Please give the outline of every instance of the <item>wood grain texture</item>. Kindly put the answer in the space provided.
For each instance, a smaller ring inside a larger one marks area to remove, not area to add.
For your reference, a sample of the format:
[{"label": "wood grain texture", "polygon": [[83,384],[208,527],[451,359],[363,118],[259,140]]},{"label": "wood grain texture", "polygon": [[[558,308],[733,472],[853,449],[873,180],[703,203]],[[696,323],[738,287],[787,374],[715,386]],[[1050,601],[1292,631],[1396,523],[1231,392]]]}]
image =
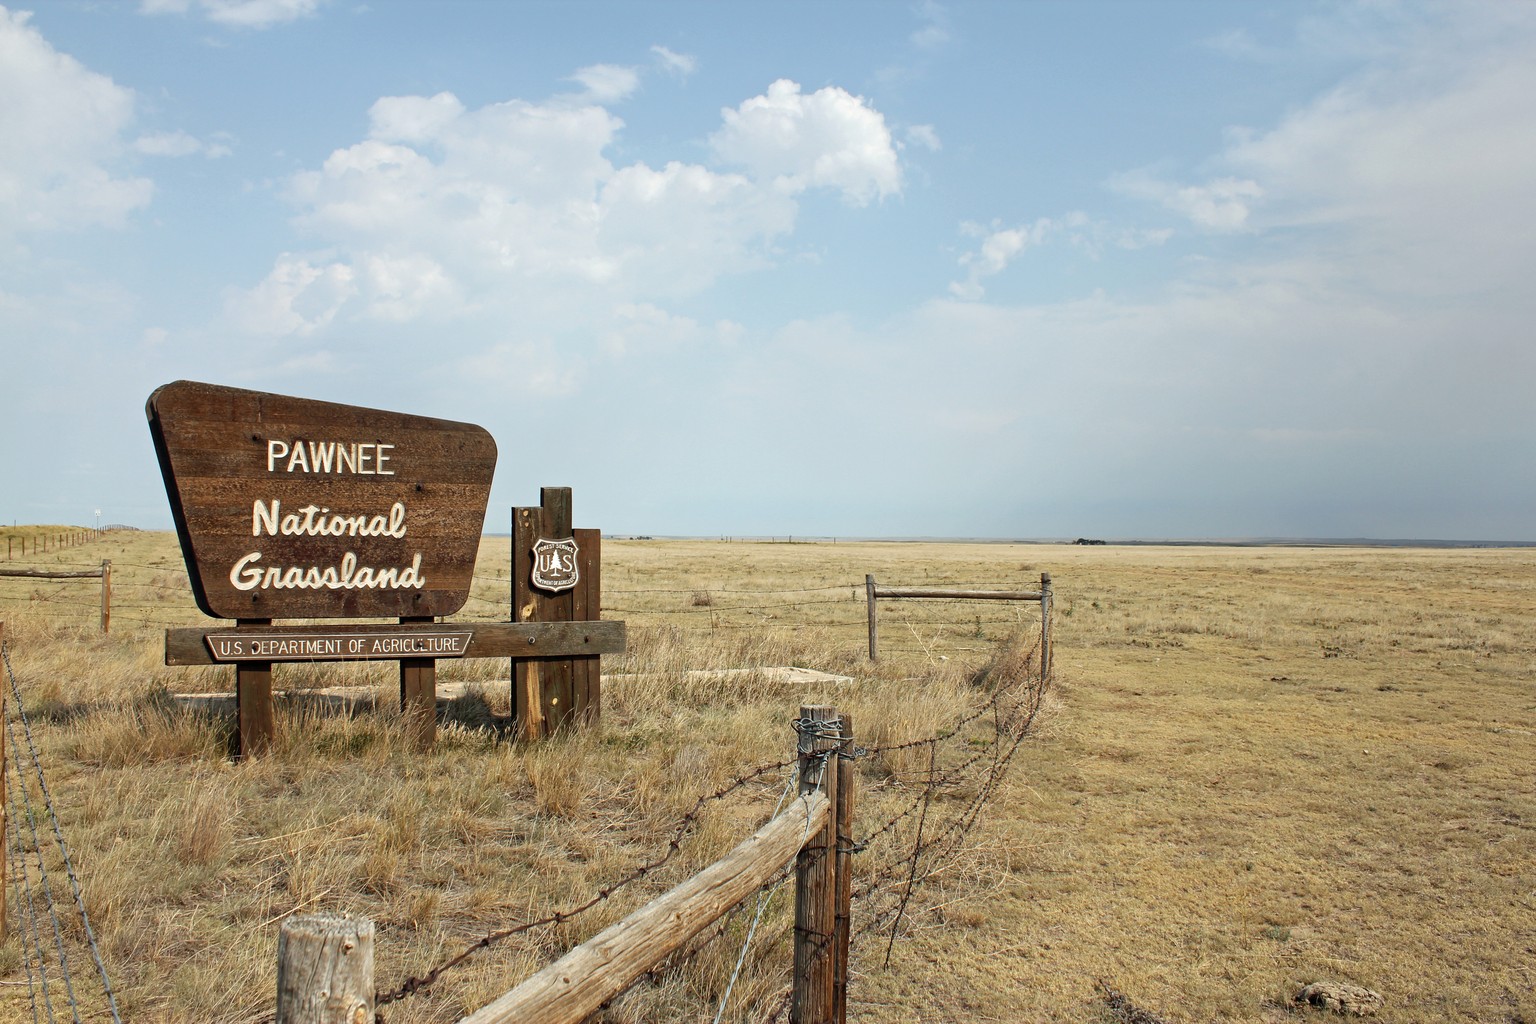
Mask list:
[{"label": "wood grain texture", "polygon": [[180,666],[221,664],[211,656],[206,640],[207,635],[237,632],[250,636],[327,634],[345,633],[360,635],[409,635],[413,632],[473,631],[473,636],[464,657],[511,657],[539,659],[622,653],[626,643],[626,623],[619,621],[557,623],[424,623],[403,625],[372,623],[251,627],[244,625],[232,629],[226,625],[176,628],[165,630],[165,664]]},{"label": "wood grain texture", "polygon": [[369,919],[331,913],[290,916],[279,928],[278,953],[276,1024],[369,1024],[374,1018],[374,925]]},{"label": "wood grain texture", "polygon": [[1042,596],[1040,592],[1004,592],[961,589],[876,587],[874,596],[878,599],[923,599],[927,598],[981,600],[1020,601],[1040,601]]},{"label": "wood grain texture", "polygon": [[[154,391],[146,410],[197,604],[207,615],[224,618],[330,618],[445,616],[458,611],[468,596],[496,459],[496,445],[486,430],[470,424],[179,380]],[[346,586],[345,560],[350,553],[357,567],[403,571],[419,562],[420,585]],[[401,527],[386,535],[369,535],[349,526],[336,535],[311,525],[388,518],[397,503],[404,511]],[[264,574],[268,568],[317,572],[314,586],[278,586]],[[299,446],[332,454],[299,463],[273,455],[273,444],[290,453]],[[242,590],[240,568],[261,571],[261,583]],[[317,582],[327,570],[333,571],[332,586]],[[296,529],[286,529],[283,516],[296,516]],[[357,454],[344,462],[341,451]]]}]

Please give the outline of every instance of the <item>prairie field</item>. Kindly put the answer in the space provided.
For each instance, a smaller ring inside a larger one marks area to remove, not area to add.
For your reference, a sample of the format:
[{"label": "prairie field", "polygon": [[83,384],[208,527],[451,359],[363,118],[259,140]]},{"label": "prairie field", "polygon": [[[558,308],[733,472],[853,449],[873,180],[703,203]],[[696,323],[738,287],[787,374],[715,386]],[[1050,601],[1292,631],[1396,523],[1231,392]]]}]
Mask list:
[{"label": "prairie field", "polygon": [[[1320,979],[1370,988],[1384,999],[1376,1019],[1401,1022],[1536,1021],[1536,549],[1112,546],[1034,544],[604,540],[604,616],[629,623],[629,653],[605,658],[601,724],[534,745],[511,738],[506,662],[440,661],[440,741],[430,754],[412,751],[398,713],[394,665],[278,665],[279,735],[271,752],[234,762],[228,711],[206,697],[232,688],[232,670],[164,667],[162,629],[200,623],[173,534],[113,530],[85,543],[0,561],[0,568],[88,568],[112,560],[111,632],[100,632],[101,581],[0,577],[7,687],[11,935],[0,948],[0,1021],[66,1018],[64,978],[36,979],[36,960],[85,949],[84,927],[66,922],[57,941],[19,925],[46,874],[60,903],[71,899],[59,856],[43,840],[51,800],[123,1021],[259,1022],[272,1016],[277,925],[292,912],[341,909],[377,922],[377,984],[387,994],[492,935],[552,916],[559,919],[503,937],[380,1012],[389,1023],[453,1021],[719,856],[771,816],[785,789],[797,707],[826,703],[852,714],[861,759],[854,945],[849,1017],[861,1021],[1323,1021],[1335,1015],[1291,1003],[1300,987]],[[772,887],[611,1004],[604,1021],[712,1021],[749,933],[754,935],[722,1019],[753,1022],[780,1016],[789,963],[787,888]],[[864,583],[1033,591],[1045,572],[1054,580],[1053,677],[1040,684],[1037,602],[880,601],[880,660],[868,660]],[[508,619],[508,538],[485,537],[464,619]],[[103,987],[72,959],[79,1020],[109,1020]]]}]

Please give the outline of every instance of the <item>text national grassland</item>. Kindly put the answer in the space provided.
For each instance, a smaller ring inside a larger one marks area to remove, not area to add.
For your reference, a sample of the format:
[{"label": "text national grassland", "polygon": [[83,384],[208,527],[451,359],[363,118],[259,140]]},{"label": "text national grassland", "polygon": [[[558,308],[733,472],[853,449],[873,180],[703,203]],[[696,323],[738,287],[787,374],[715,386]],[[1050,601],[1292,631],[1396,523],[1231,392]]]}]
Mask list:
[{"label": "text national grassland", "polygon": [[[745,771],[789,757],[789,719],[801,703],[832,703],[853,714],[861,745],[895,745],[950,730],[987,692],[978,671],[1019,636],[1025,655],[1038,630],[1038,605],[943,601],[880,602],[881,661],[867,662],[864,584],[1030,590],[1052,573],[1056,678],[1038,718],[981,815],[942,861],[923,862],[887,965],[883,932],[855,943],[851,1017],[858,1020],[1116,1021],[1130,1002],[1167,1021],[1324,1019],[1288,1004],[1302,984],[1325,979],[1380,991],[1383,1021],[1536,1021],[1536,550],[1080,547],[1045,545],[604,541],[604,615],[630,623],[630,653],[606,659],[602,728],[531,746],[505,741],[506,664],[441,661],[441,678],[470,687],[446,706],[438,750],[416,755],[395,710],[394,665],[279,665],[276,688],[363,687],[372,703],[320,697],[285,704],[272,754],[231,764],[228,719],[189,710],[174,695],[228,690],[231,670],[164,668],[161,629],[200,623],[172,535],[118,531],[7,563],[52,570],[113,561],[111,634],[99,633],[100,581],[0,578],[0,613],[8,651],[124,1020],[258,1022],[271,1012],[277,922],[294,910],[349,910],[379,922],[377,981],[383,989],[428,971],[489,932],[579,903],[658,856],[687,819],[677,854],[577,919],[510,937],[384,1010],[388,1022],[455,1020],[728,849],[771,813],[786,780],[770,771],[701,806]],[[1000,735],[970,724],[937,766],[960,782],[927,791],[928,751],[920,746],[862,761],[858,833],[911,845],[920,808],[940,830],[977,796],[958,766],[988,759]],[[687,962],[648,978],[606,1012],[612,1021],[712,1018],[751,919],[751,903]],[[730,1020],[764,1020],[777,1006],[788,956],[782,891],[767,903],[763,935],[726,1009]],[[463,619],[507,619],[507,539],[486,538]],[[871,844],[853,926],[887,927],[901,887],[876,892],[891,866]],[[0,1020],[29,1019],[25,985],[0,985]],[[818,668],[852,682],[787,682],[762,668]],[[5,982],[25,980],[15,936],[0,949]]]}]

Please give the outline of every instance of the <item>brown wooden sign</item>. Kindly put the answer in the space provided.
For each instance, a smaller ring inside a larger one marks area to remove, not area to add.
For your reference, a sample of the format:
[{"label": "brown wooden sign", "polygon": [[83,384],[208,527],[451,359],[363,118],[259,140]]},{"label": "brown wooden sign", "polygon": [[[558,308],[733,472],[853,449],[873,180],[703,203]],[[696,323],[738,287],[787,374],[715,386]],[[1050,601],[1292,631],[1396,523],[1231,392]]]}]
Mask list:
[{"label": "brown wooden sign", "polygon": [[450,616],[467,601],[495,465],[496,443],[483,428],[470,424],[179,380],[158,389],[148,398],[147,413],[197,604],[208,615],[227,619],[417,617]]},{"label": "brown wooden sign", "polygon": [[464,656],[473,635],[471,631],[406,632],[391,630],[377,633],[330,631],[322,633],[303,633],[288,631],[255,636],[241,632],[209,633],[205,640],[215,662],[265,661],[399,660],[403,658],[447,658]]}]

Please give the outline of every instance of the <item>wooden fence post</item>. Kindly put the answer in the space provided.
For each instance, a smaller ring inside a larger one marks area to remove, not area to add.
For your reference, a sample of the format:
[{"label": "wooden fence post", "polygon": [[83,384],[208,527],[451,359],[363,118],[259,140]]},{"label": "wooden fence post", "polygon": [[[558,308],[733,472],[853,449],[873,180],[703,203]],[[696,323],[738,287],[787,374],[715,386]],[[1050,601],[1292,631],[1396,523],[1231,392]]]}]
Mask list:
[{"label": "wooden fence post", "polygon": [[1050,573],[1041,573],[1041,615],[1042,619],[1041,644],[1041,681],[1049,680],[1051,671],[1052,651],[1051,647],[1052,643],[1050,630],[1053,593]]},{"label": "wooden fence post", "polygon": [[[837,906],[836,847],[837,822],[835,813],[828,815],[826,824],[810,835],[796,858],[796,911],[794,935],[794,960],[790,1019],[793,1024],[831,1024],[833,1017],[836,910]],[[832,762],[839,744],[840,726],[836,709],[828,705],[802,706],[797,724],[800,780],[798,789],[802,797],[821,790],[836,809],[838,772]]]},{"label": "wooden fence post", "polygon": [[851,938],[851,914],[854,794],[856,771],[853,747],[853,722],[851,714],[843,713],[841,732],[842,740],[836,759],[836,797],[834,811],[836,826],[836,877],[835,942],[833,1002],[830,1020],[835,1024],[846,1024],[848,967]]},{"label": "wooden fence post", "polygon": [[278,950],[276,1024],[370,1024],[374,1019],[374,923],[369,919],[334,913],[317,913],[287,918],[280,927]]},{"label": "wooden fence post", "polygon": [[105,634],[109,632],[110,620],[111,585],[111,560],[103,560],[101,570],[102,582],[101,601],[100,624],[101,631]]},{"label": "wooden fence post", "polygon": [[875,577],[871,574],[866,574],[866,580],[869,658],[872,662],[877,660],[877,631],[876,588]]}]

